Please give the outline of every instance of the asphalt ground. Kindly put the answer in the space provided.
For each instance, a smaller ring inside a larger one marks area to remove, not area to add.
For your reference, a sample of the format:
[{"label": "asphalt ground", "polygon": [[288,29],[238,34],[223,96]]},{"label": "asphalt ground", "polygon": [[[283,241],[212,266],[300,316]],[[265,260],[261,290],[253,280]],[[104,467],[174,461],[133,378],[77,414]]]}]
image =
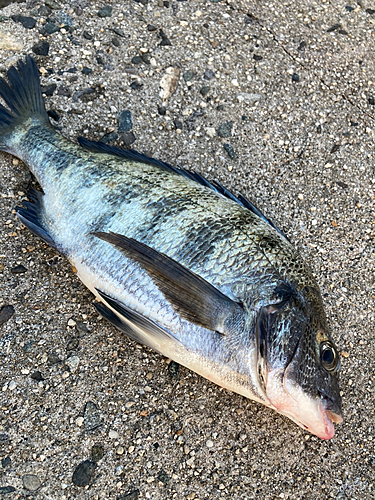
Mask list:
[{"label": "asphalt ground", "polygon": [[[230,499],[371,499],[375,498],[374,401],[374,236],[375,226],[374,119],[375,115],[374,64],[375,6],[370,2],[318,0],[314,2],[196,1],[107,1],[112,8],[109,16],[97,15],[106,3],[78,1],[12,3],[0,11],[0,73],[26,54],[33,54],[40,68],[47,109],[54,111],[52,123],[72,140],[81,135],[96,140],[111,132],[119,135],[112,145],[130,144],[134,149],[201,173],[248,197],[288,235],[315,273],[321,287],[330,326],[341,353],[341,381],[344,421],[331,441],[321,441],[269,409],[223,389],[124,337],[98,317],[92,304],[93,297],[76,278],[68,262],[18,223],[14,210],[35,183],[26,166],[6,154],[0,154],[0,306],[13,306],[1,309],[0,364],[0,496],[9,499]],[[170,97],[162,100],[160,82],[172,67],[178,84]],[[24,28],[26,22],[10,16],[18,14],[34,18],[35,27]],[[119,132],[119,112],[128,110],[125,132]]]}]

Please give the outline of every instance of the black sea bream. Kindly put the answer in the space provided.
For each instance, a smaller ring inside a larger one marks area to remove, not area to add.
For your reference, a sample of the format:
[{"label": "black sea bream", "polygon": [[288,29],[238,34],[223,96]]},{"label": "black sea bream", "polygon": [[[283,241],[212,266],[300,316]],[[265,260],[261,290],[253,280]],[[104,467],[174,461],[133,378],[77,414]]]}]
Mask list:
[{"label": "black sea bream", "polygon": [[214,382],[286,415],[300,426],[323,439],[333,438],[334,422],[341,422],[341,401],[338,383],[339,355],[329,333],[319,288],[309,268],[285,236],[245,198],[233,195],[216,182],[210,183],[198,174],[170,166],[133,151],[124,150],[81,138],[78,145],[59,135],[49,123],[41,93],[37,66],[31,56],[8,71],[8,82],[0,79],[0,94],[4,102],[0,107],[0,148],[25,162],[38,180],[44,192],[32,191],[23,207],[16,209],[20,220],[33,232],[68,258],[80,278],[100,302],[96,305],[98,312],[124,333]]}]

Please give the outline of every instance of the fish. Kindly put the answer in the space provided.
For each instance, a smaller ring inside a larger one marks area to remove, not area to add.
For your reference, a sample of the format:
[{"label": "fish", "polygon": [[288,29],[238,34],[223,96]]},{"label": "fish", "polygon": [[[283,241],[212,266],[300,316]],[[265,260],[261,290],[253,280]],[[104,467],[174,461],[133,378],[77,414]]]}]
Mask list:
[{"label": "fish", "polygon": [[39,182],[41,190],[31,190],[16,212],[21,222],[35,235],[67,258],[84,284],[96,297],[96,311],[127,336],[184,366],[218,385],[268,407],[287,417],[304,429],[322,439],[331,439],[335,432],[334,423],[342,423],[342,406],[339,385],[340,356],[330,332],[318,284],[309,267],[284,233],[250,201],[241,195],[235,195],[216,181],[210,181],[195,171],[173,166],[130,149],[126,150],[80,137],[77,145],[57,132],[50,124],[42,96],[37,65],[30,55],[7,70],[7,78],[0,78],[0,150],[15,156],[26,164]]}]

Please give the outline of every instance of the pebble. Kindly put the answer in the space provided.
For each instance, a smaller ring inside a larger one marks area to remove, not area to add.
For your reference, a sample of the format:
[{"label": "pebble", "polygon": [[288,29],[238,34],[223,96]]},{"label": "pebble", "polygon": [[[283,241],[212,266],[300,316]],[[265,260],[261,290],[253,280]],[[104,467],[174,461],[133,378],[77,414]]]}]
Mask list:
[{"label": "pebble", "polygon": [[27,29],[31,29],[35,27],[36,23],[36,21],[34,18],[20,15],[14,15],[10,17],[14,22],[18,22],[18,23],[22,24],[23,27]]},{"label": "pebble", "polygon": [[138,489],[136,489],[126,494],[117,497],[117,500],[137,500],[139,496],[140,492]]},{"label": "pebble", "polygon": [[148,24],[147,26],[147,30],[151,32],[156,31],[157,29],[157,27],[151,24]]},{"label": "pebble", "polygon": [[72,477],[72,482],[76,485],[80,487],[87,486],[90,482],[96,468],[96,463],[89,460],[85,460],[78,465],[75,470]]},{"label": "pebble", "polygon": [[55,20],[61,25],[63,25],[67,27],[72,27],[73,25],[73,19],[65,12],[61,10],[55,14]]},{"label": "pebble", "polygon": [[0,308],[0,326],[5,323],[12,317],[15,312],[14,307],[10,305],[5,305]]},{"label": "pebble", "polygon": [[47,56],[49,52],[50,45],[49,44],[47,41],[42,41],[35,43],[32,47],[32,51],[37,55],[43,56]]},{"label": "pebble", "polygon": [[86,431],[88,432],[92,431],[96,429],[102,425],[102,421],[99,409],[97,407],[93,402],[89,401],[85,404],[84,413],[84,426]]},{"label": "pebble", "polygon": [[172,45],[169,39],[165,33],[160,28],[159,33],[159,35],[162,40],[160,44],[158,45],[163,46],[170,46]]},{"label": "pebble", "polygon": [[236,97],[238,102],[244,102],[251,105],[255,104],[256,102],[260,102],[263,98],[264,97],[260,94],[244,93],[238,93]]},{"label": "pebble", "polygon": [[225,143],[223,146],[225,150],[228,154],[231,159],[235,159],[235,155],[233,147],[228,143]]},{"label": "pebble", "polygon": [[182,122],[179,120],[175,119],[174,122],[175,128],[181,130],[182,130],[183,126]]},{"label": "pebble", "polygon": [[124,110],[119,113],[118,120],[118,128],[119,132],[129,132],[133,127],[131,113],[132,112],[128,110]]},{"label": "pebble", "polygon": [[229,121],[224,123],[223,123],[218,127],[217,132],[218,136],[224,138],[233,136],[232,135],[233,121]]},{"label": "pebble", "polygon": [[108,434],[109,438],[114,439],[119,439],[120,436],[119,436],[118,432],[114,430],[110,430]]},{"label": "pebble", "polygon": [[53,353],[48,353],[47,358],[48,361],[50,365],[62,364],[62,361],[57,354],[52,352]]},{"label": "pebble", "polygon": [[158,473],[157,477],[159,481],[160,481],[165,484],[168,484],[170,481],[170,477],[162,468]]},{"label": "pebble", "polygon": [[[99,142],[101,142],[105,144],[109,144],[111,142],[115,141],[119,137],[117,133],[113,132],[110,132],[110,133],[103,135],[99,140]],[[86,331],[87,333],[87,329],[86,327]]]},{"label": "pebble", "polygon": [[119,28],[110,28],[111,30],[112,31],[119,36],[123,38],[127,37],[126,36],[124,32]]},{"label": "pebble", "polygon": [[[88,331],[87,326],[81,321],[77,321],[76,324],[76,330],[79,332],[80,336],[81,337],[85,335]],[[116,139],[112,139],[110,140],[114,140]],[[116,135],[115,133],[114,135]]]},{"label": "pebble", "polygon": [[341,28],[341,24],[336,24],[327,29],[328,34],[329,33]]},{"label": "pebble", "polygon": [[95,90],[92,88],[86,88],[75,92],[73,95],[73,101],[76,102],[82,97],[88,95],[95,93]]},{"label": "pebble", "polygon": [[166,115],[166,107],[164,106],[158,106],[158,111],[159,115],[164,116]]},{"label": "pebble", "polygon": [[79,427],[81,427],[82,426],[84,422],[84,418],[81,416],[79,417],[77,417],[75,421],[76,425]]},{"label": "pebble", "polygon": [[8,34],[3,32],[0,29],[0,49],[3,50],[20,51],[23,47],[22,43],[16,40],[15,38]]},{"label": "pebble", "polygon": [[168,67],[160,82],[161,90],[159,94],[162,99],[169,99],[174,92],[176,91],[178,83],[180,72],[178,68]]},{"label": "pebble", "polygon": [[298,74],[297,73],[293,73],[292,76],[292,81],[297,82],[301,81],[300,80],[300,78]]},{"label": "pebble", "polygon": [[60,29],[60,27],[56,25],[56,24],[51,21],[48,21],[44,26],[43,28],[46,33],[48,34],[52,34],[59,31]]},{"label": "pebble", "polygon": [[214,444],[212,440],[207,440],[206,443],[206,445],[208,448],[212,448]]},{"label": "pebble", "polygon": [[85,66],[84,68],[83,66],[82,73],[82,74],[87,75],[92,74],[93,72],[93,70],[92,69]]},{"label": "pebble", "polygon": [[210,127],[206,129],[206,135],[211,138],[215,137],[216,133],[216,130],[214,128]]},{"label": "pebble", "polygon": [[79,346],[79,339],[76,337],[74,337],[69,340],[67,345],[66,348],[67,351],[76,350]]},{"label": "pebble", "polygon": [[111,41],[112,43],[115,47],[119,47],[120,46],[120,42],[118,38],[114,37]]},{"label": "pebble", "polygon": [[112,13],[112,8],[111,6],[107,4],[98,12],[98,16],[102,18],[109,17],[111,17]]},{"label": "pebble", "polygon": [[77,356],[71,356],[67,358],[65,362],[71,372],[75,372],[78,368],[80,360],[81,359]]},{"label": "pebble", "polygon": [[206,96],[209,92],[210,91],[210,87],[207,85],[205,85],[201,87],[199,91],[202,96]]},{"label": "pebble", "polygon": [[18,265],[10,269],[11,273],[16,274],[21,274],[27,272],[27,269],[22,265]]},{"label": "pebble", "polygon": [[124,448],[121,446],[120,446],[116,449],[116,453],[119,455],[122,455],[124,452]]},{"label": "pebble", "polygon": [[207,80],[211,80],[215,78],[215,76],[214,72],[210,69],[206,69],[206,70],[203,77]]},{"label": "pebble", "polygon": [[8,389],[11,391],[13,391],[16,387],[16,382],[13,380],[11,380],[8,385]]},{"label": "pebble", "polygon": [[128,147],[136,141],[136,138],[133,132],[131,131],[132,132],[122,133],[120,136],[120,137],[124,143],[124,145]]},{"label": "pebble", "polygon": [[103,457],[105,453],[104,449],[105,448],[101,445],[96,444],[98,445],[93,445],[91,451],[91,460],[96,463],[100,461]]},{"label": "pebble", "polygon": [[0,495],[3,495],[11,493],[16,491],[16,488],[12,487],[14,486],[4,486],[0,487]]},{"label": "pebble", "polygon": [[88,32],[87,31],[83,31],[83,37],[88,40],[92,40],[93,38],[93,36]]},{"label": "pebble", "polygon": [[11,458],[8,456],[2,459],[1,460],[1,464],[2,468],[6,468],[11,462]]},{"label": "pebble", "polygon": [[54,83],[49,85],[43,86],[41,86],[42,94],[44,94],[46,96],[52,96],[57,87],[57,84]]},{"label": "pebble", "polygon": [[58,88],[58,95],[68,97],[70,97],[71,93],[71,92],[67,86],[63,84],[61,84]]},{"label": "pebble", "polygon": [[188,70],[183,74],[183,78],[185,82],[191,81],[196,75],[196,73],[190,70]]},{"label": "pebble", "polygon": [[41,485],[40,479],[36,475],[30,474],[26,474],[22,476],[22,481],[24,488],[30,491],[36,491]]},{"label": "pebble", "polygon": [[168,373],[171,378],[177,378],[179,374],[179,369],[180,365],[174,361],[171,361],[168,366]]},{"label": "pebble", "polygon": [[259,61],[263,59],[263,57],[259,55],[255,54],[254,53],[253,58],[255,61]]},{"label": "pebble", "polygon": [[61,9],[61,5],[54,0],[45,0],[44,4],[54,10],[59,10]]},{"label": "pebble", "polygon": [[146,64],[149,65],[151,64],[150,56],[149,53],[145,52],[147,53],[142,53],[141,56],[142,61]]},{"label": "pebble", "polygon": [[132,63],[135,64],[141,64],[142,62],[142,58],[139,56],[134,56],[131,60]]}]

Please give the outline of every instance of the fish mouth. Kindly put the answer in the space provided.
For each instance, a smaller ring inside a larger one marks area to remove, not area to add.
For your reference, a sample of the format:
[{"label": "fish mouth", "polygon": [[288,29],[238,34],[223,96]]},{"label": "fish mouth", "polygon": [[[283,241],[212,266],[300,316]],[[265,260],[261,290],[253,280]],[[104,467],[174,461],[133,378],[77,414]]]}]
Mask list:
[{"label": "fish mouth", "polygon": [[266,393],[272,407],[278,412],[286,416],[303,429],[315,435],[323,440],[333,439],[335,432],[334,423],[341,423],[343,419],[338,408],[333,409],[330,401],[323,395],[320,397],[310,395],[303,390],[299,385],[288,379],[288,371],[278,370],[269,370],[267,378]]}]

